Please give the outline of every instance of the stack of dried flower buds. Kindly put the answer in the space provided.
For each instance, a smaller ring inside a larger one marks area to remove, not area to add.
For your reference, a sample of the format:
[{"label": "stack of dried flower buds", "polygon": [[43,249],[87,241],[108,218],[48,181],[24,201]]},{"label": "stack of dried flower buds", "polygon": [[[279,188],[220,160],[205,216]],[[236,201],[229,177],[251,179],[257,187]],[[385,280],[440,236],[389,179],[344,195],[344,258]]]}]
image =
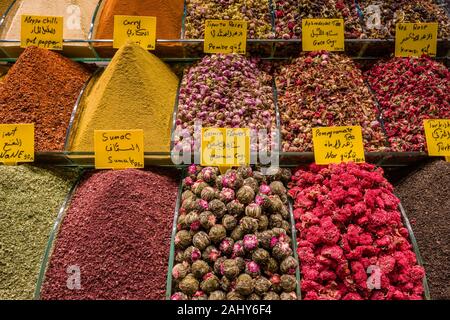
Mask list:
[{"label": "stack of dried flower buds", "polygon": [[229,170],[221,176],[216,168],[208,167],[202,168],[194,165],[188,168],[189,175],[183,181],[182,203],[177,223],[177,232],[175,237],[176,263],[172,270],[175,292],[170,299],[177,300],[193,299],[198,300],[293,300],[297,299],[296,290],[297,286],[296,271],[299,264],[293,255],[291,235],[290,213],[287,207],[287,190],[285,186],[291,178],[290,169],[279,169],[275,175],[267,176],[248,167],[241,167],[236,170]]},{"label": "stack of dried flower buds", "polygon": [[324,52],[314,52],[301,55],[291,63],[280,68],[276,78],[278,93],[278,101],[281,115],[282,135],[282,150],[286,152],[304,152],[312,150],[312,128],[316,127],[331,126],[358,125],[362,126],[363,135],[366,151],[385,151],[385,137],[380,123],[377,119],[378,110],[371,93],[364,80],[361,72],[350,58],[340,54]]},{"label": "stack of dried flower buds", "polygon": [[393,193],[393,186],[384,178],[382,169],[366,164],[359,165],[350,163],[324,167],[312,165],[306,170],[300,169],[293,175],[289,193],[295,201],[294,210],[298,239],[298,253],[301,264],[301,282],[302,296],[307,300],[419,300],[423,298],[424,289],[422,283],[425,273],[423,267],[418,265],[415,254],[410,243],[408,230],[403,225],[398,206],[400,202]]},{"label": "stack of dried flower buds", "polygon": [[202,0],[186,0],[186,16],[185,37],[188,39],[200,39],[204,37],[204,27],[206,19],[231,20],[244,20],[248,22],[248,38],[253,39],[261,39],[274,38],[274,34],[272,28],[269,0],[210,0],[206,1]]},{"label": "stack of dried flower buds", "polygon": [[[382,1],[374,0],[359,0],[358,3],[364,15],[364,32],[367,37],[376,39],[391,38],[395,37],[395,29],[396,23],[409,22],[439,22],[438,34],[438,38],[450,39],[450,19],[445,9],[437,4],[435,0],[386,0]],[[378,12],[379,13],[380,23],[376,24]]]},{"label": "stack of dried flower buds", "polygon": [[419,58],[396,58],[378,63],[367,73],[368,81],[375,93],[380,104],[388,138],[392,151],[424,151],[426,147],[423,126],[423,119],[445,119],[450,118],[450,73],[445,66],[426,57]]},{"label": "stack of dried flower buds", "polygon": [[361,37],[362,29],[354,1],[346,0],[321,0],[317,1],[303,0],[296,1],[292,0],[275,0],[274,3],[276,34],[277,38],[288,39],[296,39],[301,38],[302,18],[343,18],[345,27],[345,38],[357,38]]}]

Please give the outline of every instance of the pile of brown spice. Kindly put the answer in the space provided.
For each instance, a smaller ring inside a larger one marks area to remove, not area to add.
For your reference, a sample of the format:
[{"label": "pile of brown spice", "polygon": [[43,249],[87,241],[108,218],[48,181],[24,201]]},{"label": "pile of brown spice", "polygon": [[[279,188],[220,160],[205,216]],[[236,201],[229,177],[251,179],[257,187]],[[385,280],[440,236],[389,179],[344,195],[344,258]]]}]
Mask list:
[{"label": "pile of brown spice", "polygon": [[55,52],[35,47],[30,47],[25,50],[0,84],[0,123],[35,123],[35,151],[63,151],[66,133],[74,105],[84,84],[90,78],[90,73],[85,67],[66,58]]}]

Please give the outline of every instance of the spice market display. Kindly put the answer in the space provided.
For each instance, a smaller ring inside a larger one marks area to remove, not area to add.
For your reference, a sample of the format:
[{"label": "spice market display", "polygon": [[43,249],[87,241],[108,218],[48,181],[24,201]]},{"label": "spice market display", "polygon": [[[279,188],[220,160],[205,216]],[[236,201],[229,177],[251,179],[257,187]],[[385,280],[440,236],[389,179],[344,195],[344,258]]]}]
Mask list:
[{"label": "spice market display", "polygon": [[[449,251],[450,247],[450,11],[447,0],[323,0],[319,1],[299,0],[0,0],[0,300],[289,300],[288,306],[303,300],[450,300]],[[246,21],[246,32],[237,27]],[[208,46],[219,50],[208,54]],[[307,33],[308,23],[316,25]]]}]

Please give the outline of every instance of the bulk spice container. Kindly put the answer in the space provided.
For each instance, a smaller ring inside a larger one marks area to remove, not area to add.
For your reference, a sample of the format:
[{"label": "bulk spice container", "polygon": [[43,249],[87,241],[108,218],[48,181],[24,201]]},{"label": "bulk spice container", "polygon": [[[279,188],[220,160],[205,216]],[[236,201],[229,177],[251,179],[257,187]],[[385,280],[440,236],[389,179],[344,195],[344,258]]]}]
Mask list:
[{"label": "bulk spice container", "polygon": [[[0,28],[0,39],[9,41],[2,43],[2,48],[7,55],[12,58],[18,57],[22,51],[20,45],[21,15],[63,16],[64,20],[64,39],[74,40],[73,41],[64,43],[64,53],[69,56],[82,57],[94,57],[95,55],[88,43],[83,41],[87,40],[90,33],[91,33],[92,19],[99,0],[79,0],[75,1],[69,0],[60,0],[56,1],[48,0],[16,0],[4,20]],[[79,43],[75,40],[81,40]]]}]

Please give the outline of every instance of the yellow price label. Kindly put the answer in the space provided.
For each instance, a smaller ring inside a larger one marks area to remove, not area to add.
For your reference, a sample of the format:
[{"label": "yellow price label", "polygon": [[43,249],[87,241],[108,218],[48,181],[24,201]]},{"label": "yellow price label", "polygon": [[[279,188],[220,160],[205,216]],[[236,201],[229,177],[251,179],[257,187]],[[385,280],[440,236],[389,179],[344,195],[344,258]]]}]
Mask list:
[{"label": "yellow price label", "polygon": [[438,23],[396,23],[395,48],[395,57],[419,57],[425,54],[429,56],[436,56],[437,46]]},{"label": "yellow price label", "polygon": [[344,51],[345,46],[344,25],[344,19],[302,19],[302,47],[303,51],[318,51],[322,50],[331,51]]},{"label": "yellow price label", "polygon": [[95,130],[94,135],[95,161],[95,165],[96,169],[116,169],[139,168],[144,168],[144,135],[143,130]]},{"label": "yellow price label", "polygon": [[211,166],[228,167],[246,165],[250,164],[250,128],[202,128],[201,145],[201,166]]},{"label": "yellow price label", "polygon": [[132,41],[147,50],[155,50],[156,46],[156,30],[157,18],[148,16],[133,16],[115,15],[114,18],[113,48],[119,48],[128,41]]},{"label": "yellow price label", "polygon": [[54,50],[63,50],[63,17],[48,16],[21,15],[21,47],[26,48],[30,46],[36,46],[42,48]]},{"label": "yellow price label", "polygon": [[216,54],[221,53],[225,54],[230,53],[246,54],[247,30],[247,22],[239,20],[206,20],[205,25],[204,48],[204,52]]},{"label": "yellow price label", "polygon": [[450,157],[450,119],[428,119],[424,121],[424,125],[425,133],[429,156],[441,156]]},{"label": "yellow price label", "polygon": [[34,124],[0,124],[0,162],[7,164],[15,164],[19,162],[34,162]]},{"label": "yellow price label", "polygon": [[361,163],[365,162],[364,145],[362,135],[362,130],[360,126],[342,126],[340,127],[323,127],[313,128],[313,140],[315,161],[317,164],[324,165],[333,163],[350,162]]}]

